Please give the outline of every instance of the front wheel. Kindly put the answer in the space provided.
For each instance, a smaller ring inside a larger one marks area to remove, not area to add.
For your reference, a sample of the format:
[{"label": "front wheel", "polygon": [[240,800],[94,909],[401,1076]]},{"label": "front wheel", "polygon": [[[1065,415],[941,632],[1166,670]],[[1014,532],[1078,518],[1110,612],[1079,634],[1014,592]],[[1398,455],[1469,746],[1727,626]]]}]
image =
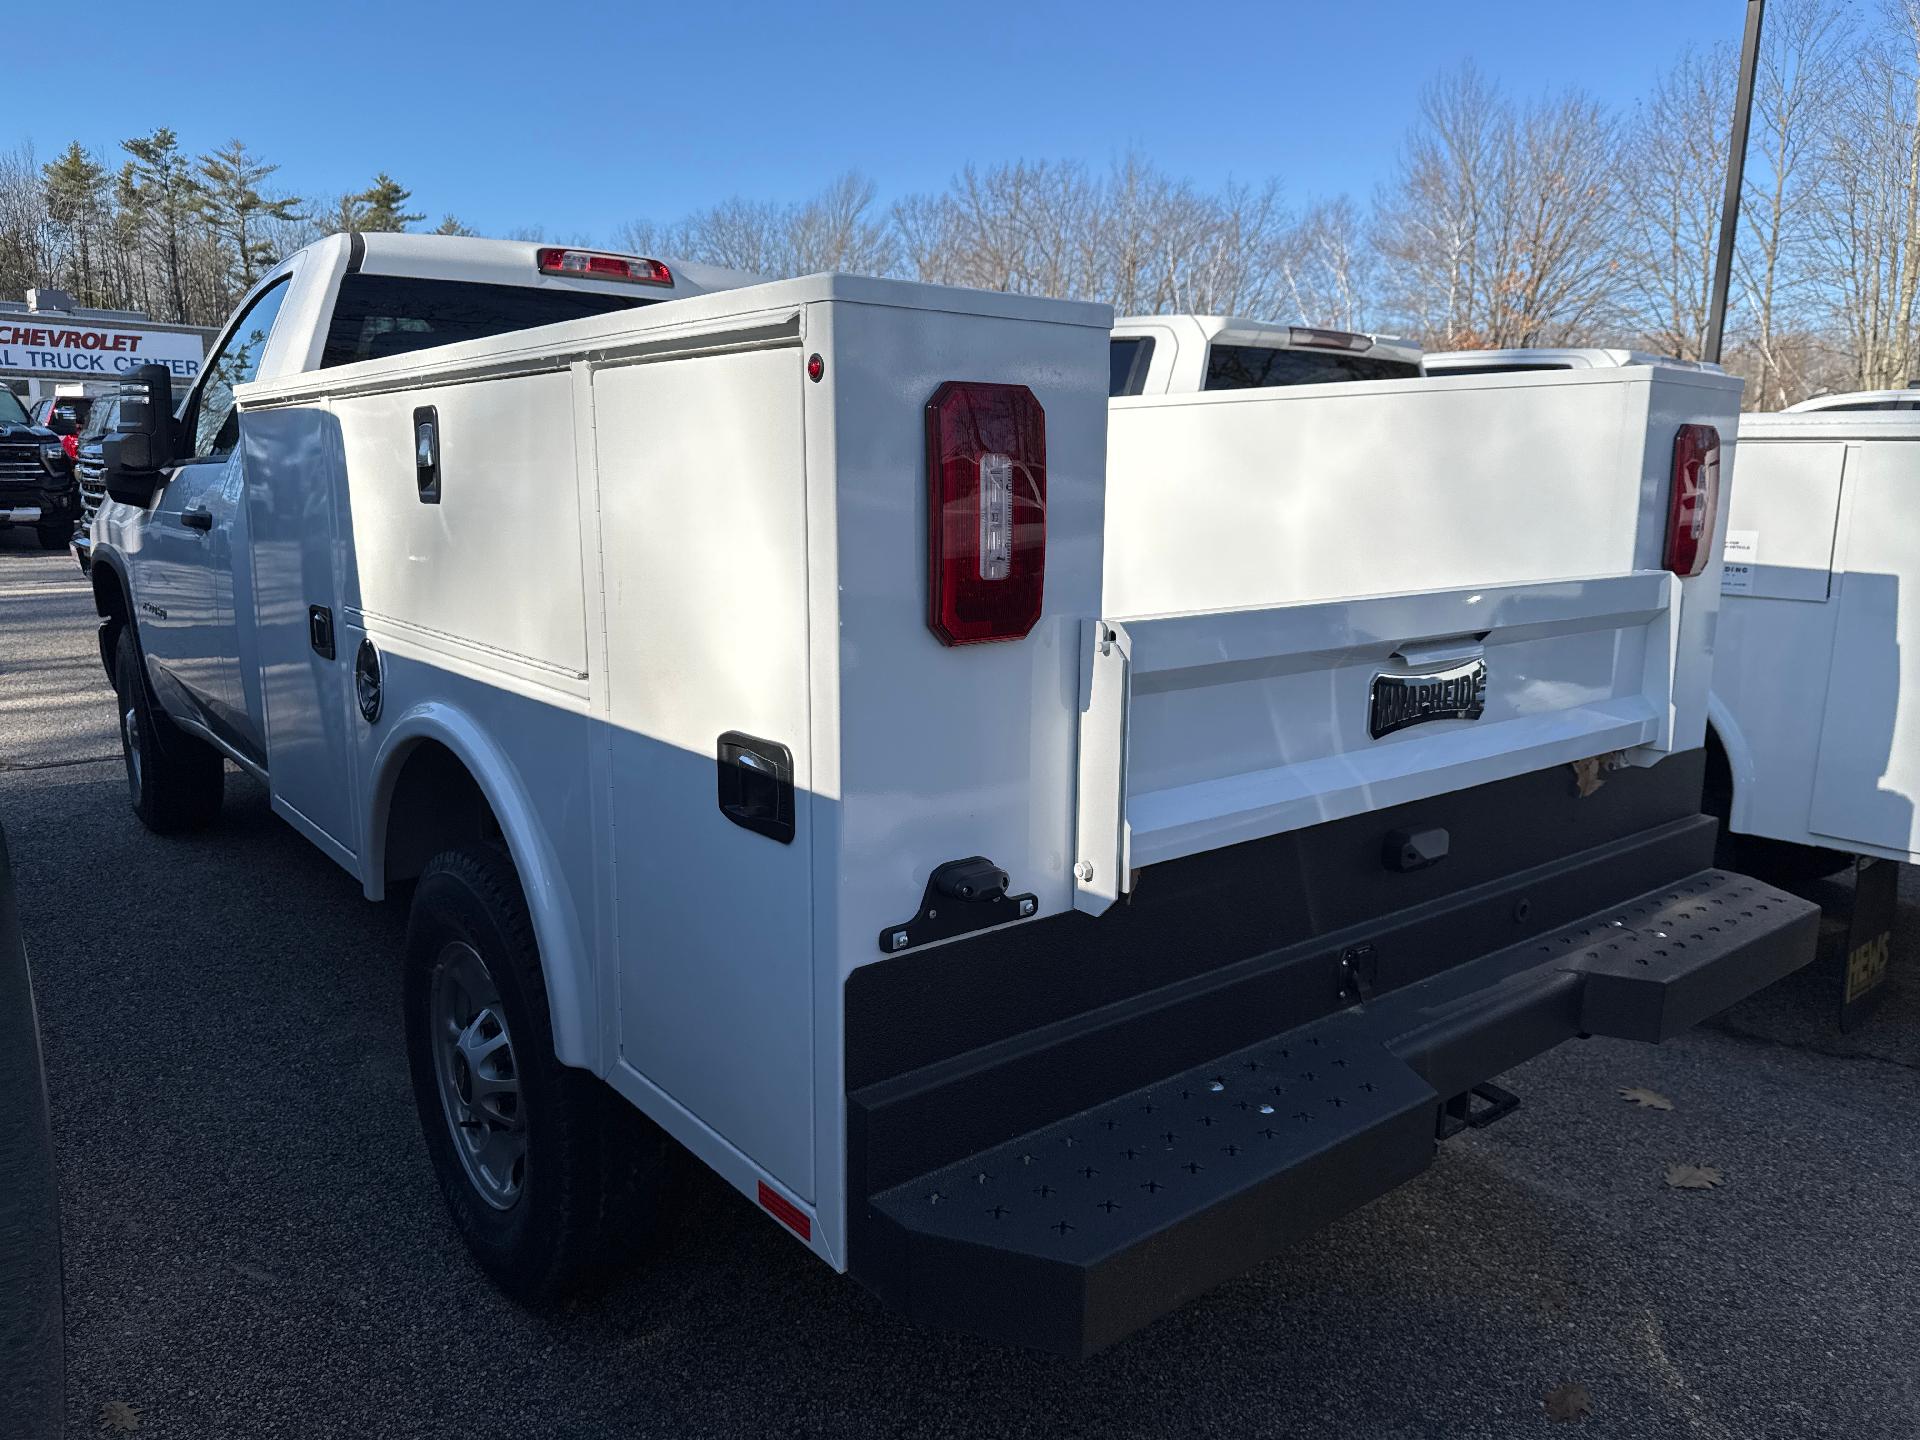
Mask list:
[{"label": "front wheel", "polygon": [[451,1219],[479,1265],[510,1297],[538,1306],[605,1286],[656,1228],[677,1167],[677,1146],[638,1111],[592,1074],[561,1064],[554,1054],[546,990],[530,916],[511,860],[497,846],[479,845],[446,851],[429,861],[415,889],[408,929],[403,1008],[416,1104],[426,1146]]},{"label": "front wheel", "polygon": [[208,744],[178,728],[153,701],[132,625],[122,625],[116,641],[114,670],[123,754],[133,811],[149,829],[165,835],[206,826],[217,816],[223,799],[224,759]]},{"label": "front wheel", "polygon": [[72,532],[71,526],[39,527],[37,534],[39,545],[43,551],[59,551],[67,548]]}]

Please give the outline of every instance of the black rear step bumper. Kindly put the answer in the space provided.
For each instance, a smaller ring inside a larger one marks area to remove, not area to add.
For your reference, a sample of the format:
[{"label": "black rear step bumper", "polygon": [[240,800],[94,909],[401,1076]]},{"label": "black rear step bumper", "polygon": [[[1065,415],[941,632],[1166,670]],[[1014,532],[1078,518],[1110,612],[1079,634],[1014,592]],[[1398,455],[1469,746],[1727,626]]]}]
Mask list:
[{"label": "black rear step bumper", "polygon": [[[1444,1102],[1578,1034],[1660,1042],[1789,973],[1812,958],[1819,907],[1746,877],[1707,868],[1391,990],[1156,1078],[956,1156],[953,1134],[981,1139],[982,1114],[1032,1115],[1020,1092],[1062,1069],[1088,1025],[1065,1026],[1052,1040],[991,1047],[866,1086],[848,1096],[856,1181],[867,1181],[850,1252],[854,1275],[921,1322],[1069,1355],[1088,1356],[1419,1173],[1429,1163]],[[941,1163],[914,1174],[910,1157],[940,1153]],[[947,1139],[918,1142],[909,1133],[930,1125]]]}]

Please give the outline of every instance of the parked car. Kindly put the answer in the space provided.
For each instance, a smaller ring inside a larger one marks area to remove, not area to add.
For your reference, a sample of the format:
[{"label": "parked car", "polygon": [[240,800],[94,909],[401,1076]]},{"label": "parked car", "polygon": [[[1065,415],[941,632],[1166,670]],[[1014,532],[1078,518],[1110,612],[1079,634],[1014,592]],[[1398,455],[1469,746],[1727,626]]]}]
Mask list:
[{"label": "parked car", "polygon": [[213,822],[227,760],[265,781],[275,811],[379,898],[411,893],[403,1011],[421,1125],[449,1215],[478,1263],[512,1295],[538,1303],[593,1281],[651,1234],[679,1143],[757,1203],[792,1239],[920,1320],[1077,1355],[1094,1351],[1419,1172],[1449,1129],[1508,1111],[1490,1077],[1579,1033],[1659,1040],[1806,962],[1818,919],[1812,905],[1711,866],[1714,824],[1698,813],[1709,640],[1719,596],[1712,503],[1739,382],[1650,370],[1446,390],[1414,378],[1109,399],[1111,316],[1105,307],[836,275],[765,283],[651,259],[506,242],[385,234],[331,238],[291,256],[246,297],[176,421],[158,367],[102,445],[109,498],[94,520],[92,578],[136,815],[159,831]]},{"label": "parked car", "polygon": [[76,438],[74,468],[81,499],[81,513],[71,539],[71,548],[84,574],[91,568],[91,528],[95,515],[106,497],[103,442],[118,426],[122,399],[117,392],[99,398],[89,411],[86,424]]},{"label": "parked car", "polygon": [[4,832],[0,830],[0,1435],[50,1438],[64,1433],[64,1344],[60,1224],[47,1095],[30,971],[21,933],[13,872]]},{"label": "parked car", "polygon": [[65,547],[80,512],[78,487],[73,474],[72,458],[60,435],[32,423],[22,402],[11,391],[0,387],[0,526],[30,527],[36,531],[41,548],[51,550]]},{"label": "parked car", "polygon": [[34,424],[62,436],[75,435],[85,426],[88,415],[95,402],[93,396],[85,394],[61,394],[36,401],[30,411]]},{"label": "parked car", "polygon": [[1110,347],[1110,395],[1117,397],[1288,386],[1419,377],[1423,358],[1419,346],[1396,338],[1313,327],[1219,316],[1166,315],[1117,319]]}]

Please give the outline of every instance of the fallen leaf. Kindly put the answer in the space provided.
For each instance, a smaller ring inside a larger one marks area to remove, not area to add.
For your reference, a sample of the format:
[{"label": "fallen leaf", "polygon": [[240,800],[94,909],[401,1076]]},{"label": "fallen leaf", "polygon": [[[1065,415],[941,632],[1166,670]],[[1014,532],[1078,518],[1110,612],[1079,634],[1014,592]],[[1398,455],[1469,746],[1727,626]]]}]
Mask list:
[{"label": "fallen leaf", "polygon": [[1570,1382],[1561,1384],[1548,1392],[1544,1398],[1543,1407],[1547,1418],[1558,1421],[1571,1421],[1583,1419],[1592,1412],[1593,1404],[1591,1393],[1582,1385]]},{"label": "fallen leaf", "polygon": [[1602,763],[1599,756],[1573,761],[1571,767],[1574,773],[1576,789],[1579,798],[1587,798],[1596,792],[1604,782],[1601,777]]},{"label": "fallen leaf", "polygon": [[1674,1109],[1673,1101],[1657,1092],[1641,1087],[1621,1087],[1616,1091],[1620,1099],[1634,1103],[1641,1108],[1649,1108],[1664,1111],[1670,1111]]},{"label": "fallen leaf", "polygon": [[1684,1164],[1676,1164],[1667,1168],[1665,1182],[1670,1188],[1685,1189],[1712,1189],[1724,1182],[1722,1172],[1715,1167]]},{"label": "fallen leaf", "polygon": [[110,1400],[101,1406],[98,1424],[98,1428],[124,1434],[138,1430],[142,1422],[139,1410],[126,1402],[119,1400]]}]

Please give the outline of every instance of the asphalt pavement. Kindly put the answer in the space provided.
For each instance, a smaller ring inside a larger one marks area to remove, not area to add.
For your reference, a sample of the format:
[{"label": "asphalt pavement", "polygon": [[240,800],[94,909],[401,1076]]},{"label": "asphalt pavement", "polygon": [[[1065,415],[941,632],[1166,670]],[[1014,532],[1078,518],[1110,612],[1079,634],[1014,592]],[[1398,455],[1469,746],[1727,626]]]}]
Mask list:
[{"label": "asphalt pavement", "polygon": [[[131,816],[87,590],[71,561],[0,535],[0,820],[9,832],[45,1034],[66,1235],[71,1435],[136,1412],[141,1437],[668,1436],[1230,1436],[1375,1437],[1920,1435],[1920,887],[1905,876],[1889,998],[1865,1029],[1837,1030],[1838,926],[1831,921],[1817,965],[1664,1048],[1598,1040],[1568,1045],[1504,1077],[1525,1103],[1509,1120],[1448,1142],[1421,1178],[1090,1362],[1075,1364],[918,1330],[809,1255],[729,1188],[699,1181],[652,1261],[605,1298],[550,1316],[515,1309],[469,1265],[441,1210],[414,1118],[399,1020],[399,907],[368,905],[345,874],[271,815],[264,787],[231,770],[222,824],[191,839],[148,835]],[[1586,1388],[1592,1413],[1573,1423],[1547,1419],[1542,1398],[1563,1383]],[[1718,1189],[1675,1191],[1662,1178],[1674,1163],[1717,1167]],[[1620,1086],[1656,1090],[1673,1109],[1644,1109],[1617,1098]],[[1808,892],[1838,907],[1843,885]]]}]

